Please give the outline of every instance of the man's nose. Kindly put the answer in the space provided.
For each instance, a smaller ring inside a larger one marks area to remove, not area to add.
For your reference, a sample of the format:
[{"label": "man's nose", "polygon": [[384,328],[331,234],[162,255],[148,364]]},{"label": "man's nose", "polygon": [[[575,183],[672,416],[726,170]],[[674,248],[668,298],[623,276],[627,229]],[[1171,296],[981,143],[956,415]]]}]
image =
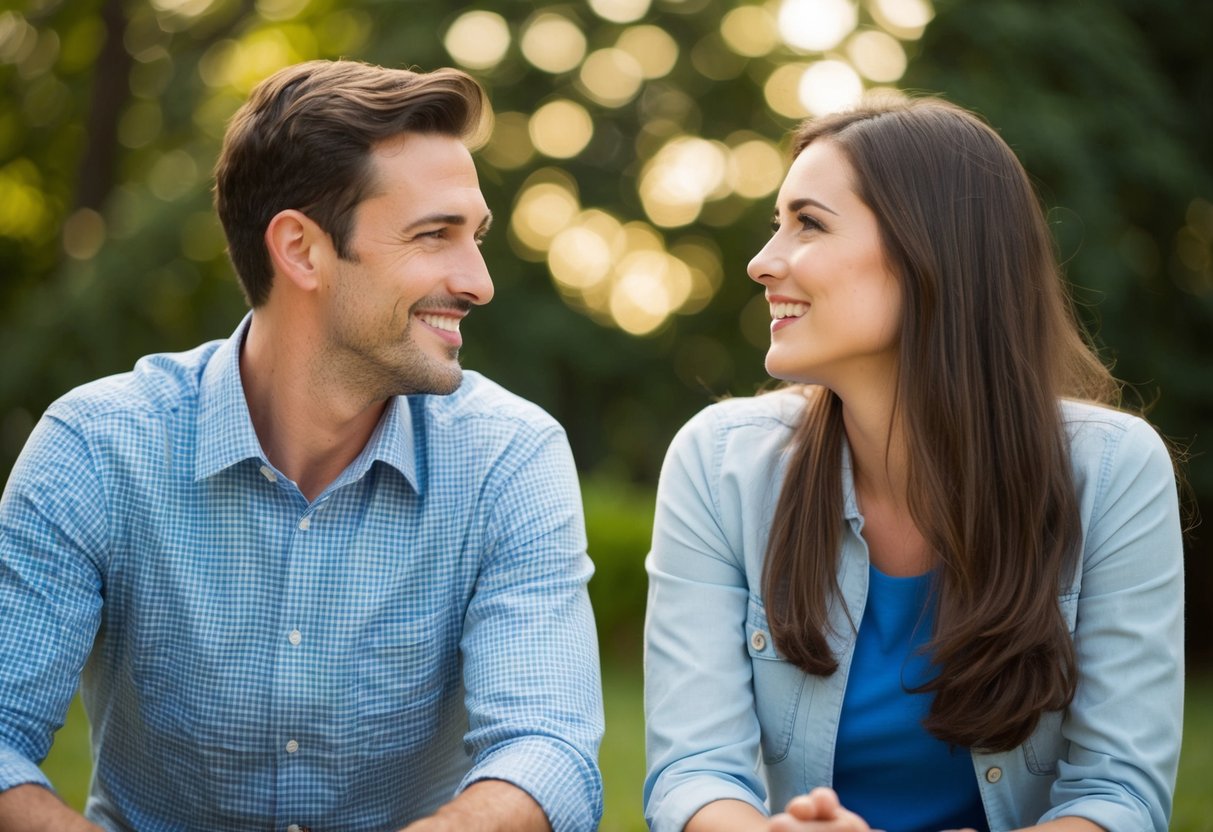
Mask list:
[{"label": "man's nose", "polygon": [[488,303],[494,295],[494,287],[481,248],[473,243],[470,248],[460,260],[450,286],[453,293],[466,299],[474,304],[481,305]]}]

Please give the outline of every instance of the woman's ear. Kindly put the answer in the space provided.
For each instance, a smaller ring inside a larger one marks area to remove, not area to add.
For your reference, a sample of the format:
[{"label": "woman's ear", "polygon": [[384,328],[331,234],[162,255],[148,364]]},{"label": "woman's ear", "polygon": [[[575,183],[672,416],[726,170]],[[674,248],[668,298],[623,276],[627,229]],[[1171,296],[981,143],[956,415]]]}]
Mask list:
[{"label": "woman's ear", "polygon": [[331,239],[312,219],[298,210],[288,209],[277,213],[267,225],[264,240],[271,259],[275,284],[281,280],[303,291],[313,291],[318,287],[326,263],[334,255]]}]

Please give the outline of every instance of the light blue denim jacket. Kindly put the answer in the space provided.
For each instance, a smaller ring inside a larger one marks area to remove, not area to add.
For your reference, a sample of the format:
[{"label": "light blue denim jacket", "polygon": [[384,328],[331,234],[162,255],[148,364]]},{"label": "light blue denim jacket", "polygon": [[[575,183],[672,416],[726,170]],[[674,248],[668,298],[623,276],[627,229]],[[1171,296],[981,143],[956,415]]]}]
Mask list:
[{"label": "light blue denim jacket", "polygon": [[[761,572],[772,516],[783,478],[786,446],[800,415],[803,397],[793,390],[758,397],[726,401],[707,408],[681,430],[669,450],[659,486],[652,549],[646,562],[650,581],[645,654],[648,771],[644,791],[646,816],[654,832],[678,832],[703,805],[724,797],[745,801],[766,812],[819,785],[831,785],[835,738],[855,640],[851,621],[861,621],[867,595],[868,555],[851,479],[849,452],[843,452],[846,523],[837,577],[845,603],[830,608],[839,671],[826,678],[807,675],[781,658],[772,645],[761,595]],[[1173,468],[1163,442],[1143,420],[1108,409],[1065,401],[1063,408],[1084,532],[1081,567],[1057,599],[1074,634],[1079,673],[1076,696],[1067,711],[1047,714],[1024,745],[1003,753],[973,753],[973,765],[991,831],[1015,829],[1063,816],[1082,816],[1113,832],[1167,829],[1182,729],[1183,665],[1183,588],[1181,536]]]}]

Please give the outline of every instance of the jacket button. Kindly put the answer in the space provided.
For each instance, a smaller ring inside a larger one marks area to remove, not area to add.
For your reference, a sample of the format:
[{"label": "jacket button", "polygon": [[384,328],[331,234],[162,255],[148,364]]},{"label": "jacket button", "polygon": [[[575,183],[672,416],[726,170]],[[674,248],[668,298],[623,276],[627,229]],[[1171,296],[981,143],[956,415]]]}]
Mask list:
[{"label": "jacket button", "polygon": [[767,644],[767,637],[765,633],[761,631],[755,631],[751,636],[750,642],[753,649],[758,652],[762,652],[765,648]]},{"label": "jacket button", "polygon": [[985,775],[987,782],[994,784],[999,782],[1002,777],[1002,772],[1001,768],[995,766],[988,769]]}]

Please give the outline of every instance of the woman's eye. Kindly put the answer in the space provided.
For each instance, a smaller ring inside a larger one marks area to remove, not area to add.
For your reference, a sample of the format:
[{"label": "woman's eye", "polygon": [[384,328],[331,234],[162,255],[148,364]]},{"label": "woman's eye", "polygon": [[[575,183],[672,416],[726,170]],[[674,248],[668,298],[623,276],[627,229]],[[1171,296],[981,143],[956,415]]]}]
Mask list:
[{"label": "woman's eye", "polygon": [[823,224],[813,216],[806,214],[799,214],[796,219],[801,223],[803,230],[820,230],[824,228]]}]

